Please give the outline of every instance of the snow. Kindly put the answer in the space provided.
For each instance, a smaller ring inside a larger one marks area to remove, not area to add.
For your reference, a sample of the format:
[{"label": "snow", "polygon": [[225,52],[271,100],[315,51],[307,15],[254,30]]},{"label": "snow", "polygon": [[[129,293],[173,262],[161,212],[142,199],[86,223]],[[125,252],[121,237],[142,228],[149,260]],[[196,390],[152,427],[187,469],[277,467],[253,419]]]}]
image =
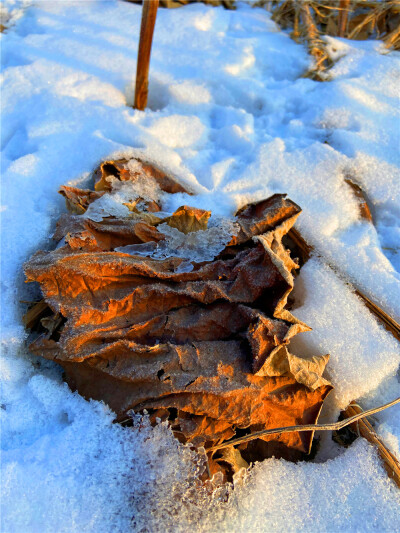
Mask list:
[{"label": "snow", "polygon": [[231,498],[229,507],[222,516],[223,525],[220,531],[231,532],[263,532],[268,531],[287,532],[309,531],[313,532],[362,531],[396,531],[398,522],[398,507],[400,503],[400,494],[397,487],[393,486],[388,479],[380,475],[381,466],[372,448],[364,442],[356,441],[350,452],[321,464],[306,463],[296,464],[270,459],[256,465],[250,472],[247,478],[236,486]]},{"label": "snow", "polygon": [[313,332],[301,333],[294,338],[291,345],[294,352],[305,356],[317,353],[330,353],[330,360],[327,373],[335,388],[332,394],[337,412],[329,414],[338,417],[338,411],[345,408],[355,398],[359,398],[376,389],[385,378],[396,373],[400,363],[399,342],[378,323],[359,297],[351,291],[344,281],[339,278],[331,268],[314,257],[304,265],[295,283],[294,297],[299,307],[293,310],[294,315],[312,327]]},{"label": "snow", "polygon": [[[400,320],[400,198],[398,77],[400,53],[388,53],[380,42],[326,38],[334,62],[329,82],[320,83],[303,76],[311,62],[304,48],[275,26],[268,12],[241,4],[235,12],[198,4],[172,10],[159,10],[153,45],[148,109],[143,113],[132,109],[141,6],[119,1],[46,1],[4,0],[1,13],[9,28],[2,36],[2,264],[2,349],[1,378],[2,470],[1,527],[4,532],[165,531],[394,531],[400,528],[399,493],[387,476],[374,449],[360,439],[345,451],[332,442],[329,433],[324,434],[315,461],[295,464],[273,459],[257,464],[236,481],[227,503],[223,499],[225,487],[211,497],[195,485],[199,464],[195,453],[177,443],[166,426],[149,427],[146,420],[135,420],[133,429],[112,424],[112,414],[104,404],[85,401],[67,388],[57,367],[29,355],[21,317],[27,306],[20,301],[36,299],[36,289],[23,283],[22,265],[35,250],[53,246],[50,236],[65,206],[56,189],[64,183],[84,187],[92,170],[103,158],[144,156],[176,177],[196,195],[176,194],[165,200],[168,213],[185,204],[213,211],[213,216],[229,218],[243,204],[284,192],[304,209],[297,226],[317,252],[296,278],[296,316],[314,328],[294,339],[292,349],[304,356],[331,354],[327,370],[335,387],[320,421],[335,421],[339,410],[355,398],[365,409],[399,397],[399,343],[379,325],[352,290],[349,281]],[[395,454],[400,452],[400,408],[396,406],[378,415],[376,429]],[[343,180],[349,177],[363,188],[371,205],[374,225],[362,220],[352,190]]]}]

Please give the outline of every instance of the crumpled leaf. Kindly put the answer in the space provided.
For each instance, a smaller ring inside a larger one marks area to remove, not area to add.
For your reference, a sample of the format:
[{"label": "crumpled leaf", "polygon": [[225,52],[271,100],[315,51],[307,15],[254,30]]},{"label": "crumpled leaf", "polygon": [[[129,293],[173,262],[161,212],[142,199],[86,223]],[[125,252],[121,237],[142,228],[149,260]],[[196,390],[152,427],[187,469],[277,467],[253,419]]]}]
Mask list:
[{"label": "crumpled leaf", "polygon": [[[84,216],[62,215],[54,236],[63,241],[54,251],[36,253],[24,267],[28,281],[39,281],[46,302],[63,321],[31,345],[32,352],[57,362],[64,368],[66,382],[85,397],[106,401],[121,421],[131,409],[141,412],[147,410],[153,419],[167,419],[179,440],[209,447],[232,438],[238,430],[255,431],[265,428],[316,422],[324,400],[332,387],[322,376],[325,359],[306,361],[289,354],[288,344],[295,333],[310,329],[286,309],[287,298],[293,287],[292,269],[299,267],[282,244],[282,238],[291,228],[300,212],[299,207],[282,195],[275,196],[239,210],[236,217],[240,229],[225,249],[214,260],[194,264],[191,271],[179,271],[184,259],[177,257],[160,259],[118,252],[114,248],[146,243],[150,246],[164,237],[144,204],[136,202],[126,218],[106,217],[98,223]],[[310,451],[312,431],[269,436],[242,446],[240,452],[246,461],[258,460],[272,455],[295,459]],[[183,206],[170,219],[180,231],[195,231],[206,228],[210,212]],[[133,179],[143,166],[122,161],[104,163],[97,174],[99,188],[113,185],[106,178],[112,175],[121,180]],[[160,182],[171,191],[182,189],[161,175]]]},{"label": "crumpled leaf", "polygon": [[298,383],[302,383],[310,389],[315,390],[320,387],[326,385],[330,385],[329,381],[322,377],[327,364],[329,360],[329,355],[317,356],[307,359],[291,354],[286,347],[281,345],[271,352],[258,375],[273,376],[282,376],[291,373]]},{"label": "crumpled leaf", "polygon": [[[249,204],[241,208],[236,212],[235,216],[240,227],[240,231],[238,235],[234,236],[229,244],[234,245],[246,242],[253,237],[270,231],[287,221],[289,225],[293,225],[302,210],[298,206],[290,200],[285,199],[286,195],[276,194],[262,201]],[[282,234],[287,233],[284,228]]]},{"label": "crumpled leaf", "polygon": [[176,210],[171,217],[168,217],[165,221],[168,225],[177,229],[185,234],[207,229],[208,221],[211,215],[211,211],[202,210],[198,208],[194,208],[184,205]]}]

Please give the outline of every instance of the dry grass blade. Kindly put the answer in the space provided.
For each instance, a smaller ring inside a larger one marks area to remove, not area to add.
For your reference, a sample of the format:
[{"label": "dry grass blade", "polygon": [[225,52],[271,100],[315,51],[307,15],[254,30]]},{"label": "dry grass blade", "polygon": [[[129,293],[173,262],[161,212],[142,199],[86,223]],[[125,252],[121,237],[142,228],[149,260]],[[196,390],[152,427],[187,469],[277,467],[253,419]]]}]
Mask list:
[{"label": "dry grass blade", "polygon": [[294,4],[293,0],[286,0],[283,2],[278,4],[273,11],[272,19],[283,28],[286,28],[292,24],[296,8],[298,8],[298,1]]},{"label": "dry grass blade", "polygon": [[351,31],[347,37],[347,38],[352,39],[354,39],[361,35],[361,31],[369,25],[370,25],[371,31],[376,20],[377,14],[376,10],[373,11],[373,12],[363,18],[363,20]]},{"label": "dry grass blade", "polygon": [[33,329],[37,323],[41,320],[50,309],[48,305],[45,301],[46,300],[42,300],[38,302],[34,302],[34,305],[27,311],[23,317],[23,323],[26,328]]},{"label": "dry grass blade", "polygon": [[310,54],[314,57],[315,65],[311,72],[314,78],[319,79],[320,73],[326,70],[329,56],[325,48],[325,43],[320,39],[320,35],[310,10],[310,6],[306,3],[300,3],[300,12],[302,21],[305,28],[307,41]]},{"label": "dry grass blade", "polygon": [[390,32],[384,39],[386,49],[393,48],[396,50],[400,50],[400,25],[399,27]]},{"label": "dry grass blade", "polygon": [[366,417],[377,413],[400,403],[400,396],[394,400],[383,405],[366,411],[362,411],[346,419],[339,422],[327,424],[314,424],[290,426],[264,430],[240,437],[209,448],[206,452],[211,452],[230,446],[236,445],[269,435],[283,433],[305,431],[337,431]]},{"label": "dry grass blade", "polygon": [[[376,433],[368,420],[364,418],[353,423],[353,429],[360,435],[372,444],[377,447],[379,453],[384,463],[384,465],[389,477],[393,479],[400,489],[400,464],[398,460],[391,451],[390,452]],[[363,412],[361,408],[355,403],[349,405],[343,414],[347,417],[348,421]]]}]

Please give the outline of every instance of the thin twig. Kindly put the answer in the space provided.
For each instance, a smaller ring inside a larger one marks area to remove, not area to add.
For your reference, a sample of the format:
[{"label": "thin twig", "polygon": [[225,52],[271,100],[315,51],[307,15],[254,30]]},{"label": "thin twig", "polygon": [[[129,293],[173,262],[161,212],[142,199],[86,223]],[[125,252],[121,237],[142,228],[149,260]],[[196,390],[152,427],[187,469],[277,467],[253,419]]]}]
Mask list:
[{"label": "thin twig", "polygon": [[290,426],[263,430],[228,441],[222,443],[207,449],[207,453],[213,451],[231,446],[236,445],[273,434],[306,431],[337,431],[361,419],[379,412],[400,403],[400,396],[398,398],[388,403],[383,405],[357,414],[349,418],[339,422],[326,424],[314,424]]}]

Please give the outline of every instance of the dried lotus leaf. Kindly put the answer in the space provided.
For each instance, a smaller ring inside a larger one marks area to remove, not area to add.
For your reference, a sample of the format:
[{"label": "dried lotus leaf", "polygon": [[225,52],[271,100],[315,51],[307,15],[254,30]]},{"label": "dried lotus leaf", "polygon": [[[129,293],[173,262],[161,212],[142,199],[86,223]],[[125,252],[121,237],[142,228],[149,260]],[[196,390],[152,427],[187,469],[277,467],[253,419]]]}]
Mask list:
[{"label": "dried lotus leaf", "polygon": [[[332,387],[322,376],[324,366],[320,360],[303,361],[288,353],[287,346],[292,335],[309,329],[286,310],[287,298],[293,287],[292,270],[297,267],[282,243],[283,236],[290,230],[301,209],[283,195],[276,195],[268,199],[242,208],[236,216],[241,231],[215,260],[197,264],[190,272],[179,271],[183,258],[158,259],[114,251],[116,247],[156,242],[165,236],[155,227],[161,221],[139,197],[130,207],[130,216],[124,218],[108,217],[99,222],[75,215],[63,215],[57,227],[56,236],[65,239],[65,244],[54,251],[36,253],[24,267],[28,281],[39,281],[46,301],[62,319],[62,326],[53,337],[55,321],[46,321],[50,334],[40,336],[31,346],[32,352],[57,362],[64,368],[67,384],[85,397],[106,401],[121,421],[131,409],[138,412],[148,410],[153,418],[167,419],[179,440],[207,448],[230,439],[240,431],[255,431],[279,426],[316,422],[323,402]],[[267,457],[272,448],[290,460],[310,451],[312,431],[270,437],[245,448],[246,461]],[[136,174],[146,173],[146,164],[122,160],[102,163],[97,173],[97,185],[105,191],[114,182],[107,179],[111,175],[120,180],[136,179]],[[166,222],[184,233],[206,230],[210,211],[182,206]],[[242,463],[236,452],[230,455],[225,451],[220,463],[229,463],[234,472]],[[161,185],[168,188],[171,183],[159,176]],[[211,458],[216,472],[222,468]],[[85,196],[77,191],[76,198]]]}]

